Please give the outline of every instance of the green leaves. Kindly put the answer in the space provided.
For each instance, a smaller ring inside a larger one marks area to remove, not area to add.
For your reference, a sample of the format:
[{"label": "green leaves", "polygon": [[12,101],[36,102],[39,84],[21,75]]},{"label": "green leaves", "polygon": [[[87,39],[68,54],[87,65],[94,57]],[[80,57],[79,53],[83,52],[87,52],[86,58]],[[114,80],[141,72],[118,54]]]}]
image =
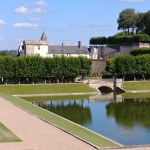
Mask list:
[{"label": "green leaves", "polygon": [[92,45],[96,45],[103,44],[101,45],[106,44],[106,37],[92,37],[90,40],[90,44]]},{"label": "green leaves", "polygon": [[109,72],[113,74],[115,73],[115,59],[113,58],[109,58],[106,62],[106,66],[105,70],[108,72]]},{"label": "green leaves", "polygon": [[144,55],[140,55],[136,56],[128,55],[123,55],[119,56],[114,59],[111,59],[113,58],[107,60],[106,65],[106,71],[108,71],[113,74],[115,73],[121,75],[150,75],[150,55],[148,54]]},{"label": "green leaves", "polygon": [[150,54],[150,48],[135,48],[137,49],[132,49],[130,53],[130,54],[134,56],[146,54]]},{"label": "green leaves", "polygon": [[0,56],[0,76],[6,78],[19,78],[17,79],[24,78],[31,78],[32,80],[35,78],[48,77],[53,78],[53,82],[55,80],[61,80],[61,81],[65,79],[70,81],[72,80],[79,75],[88,75],[90,72],[92,63],[90,59],[83,57],[63,57],[65,56],[50,58],[45,58],[38,56],[33,56],[19,57],[17,58],[9,56]]},{"label": "green leaves", "polygon": [[119,15],[119,17],[117,21],[118,23],[118,29],[121,29],[126,30],[127,28],[128,32],[128,36],[129,34],[129,29],[133,29],[135,27],[136,21],[136,17],[135,10],[133,9],[126,9],[122,11]]}]

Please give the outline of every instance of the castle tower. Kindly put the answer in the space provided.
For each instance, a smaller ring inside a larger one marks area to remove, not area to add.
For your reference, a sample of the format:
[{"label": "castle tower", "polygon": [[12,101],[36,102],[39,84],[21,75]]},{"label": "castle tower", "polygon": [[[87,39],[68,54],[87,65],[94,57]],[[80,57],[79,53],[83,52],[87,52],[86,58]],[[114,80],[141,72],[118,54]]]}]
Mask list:
[{"label": "castle tower", "polygon": [[47,38],[45,32],[43,32],[41,37],[41,41],[43,41],[47,42]]}]

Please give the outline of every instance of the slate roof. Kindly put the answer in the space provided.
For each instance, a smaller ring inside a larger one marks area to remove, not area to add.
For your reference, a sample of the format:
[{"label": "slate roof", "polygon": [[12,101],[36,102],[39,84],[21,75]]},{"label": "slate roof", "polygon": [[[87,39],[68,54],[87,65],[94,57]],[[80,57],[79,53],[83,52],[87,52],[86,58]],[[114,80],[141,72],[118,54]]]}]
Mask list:
[{"label": "slate roof", "polygon": [[47,38],[45,32],[43,32],[41,38],[42,41],[47,41]]},{"label": "slate roof", "polygon": [[57,46],[49,45],[48,52],[48,54],[89,54],[88,48],[86,46],[82,46],[82,48],[80,48],[77,46]]}]

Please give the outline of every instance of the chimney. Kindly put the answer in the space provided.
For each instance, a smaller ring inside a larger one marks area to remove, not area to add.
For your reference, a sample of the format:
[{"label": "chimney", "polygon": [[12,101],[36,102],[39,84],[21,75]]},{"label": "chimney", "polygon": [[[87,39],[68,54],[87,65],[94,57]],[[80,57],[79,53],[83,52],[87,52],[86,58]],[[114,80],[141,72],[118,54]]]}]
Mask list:
[{"label": "chimney", "polygon": [[82,42],[80,41],[78,41],[78,46],[81,50],[82,48]]}]

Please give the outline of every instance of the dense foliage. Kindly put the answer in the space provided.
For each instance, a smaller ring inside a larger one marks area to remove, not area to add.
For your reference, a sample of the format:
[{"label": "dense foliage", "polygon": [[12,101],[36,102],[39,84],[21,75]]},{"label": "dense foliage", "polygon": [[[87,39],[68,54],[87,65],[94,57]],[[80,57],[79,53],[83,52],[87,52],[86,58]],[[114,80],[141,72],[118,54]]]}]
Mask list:
[{"label": "dense foliage", "polygon": [[[124,35],[120,35],[118,34],[114,36],[109,36],[107,39],[105,36],[105,42],[103,42],[103,44],[112,45],[120,45],[129,44],[143,42],[150,42],[150,36],[147,34],[142,34],[128,35],[130,36]],[[99,37],[95,38],[97,37],[93,38],[90,39],[90,44],[93,45],[97,45],[102,44],[101,39],[100,41]]]},{"label": "dense foliage", "polygon": [[5,82],[6,83],[11,79],[15,80],[18,84],[19,83],[23,81],[23,83],[26,83],[30,81],[31,83],[35,82],[40,79],[42,80],[42,79],[46,81],[47,80],[50,82],[67,82],[74,81],[74,78],[78,76],[79,75],[87,75],[90,73],[92,61],[90,59],[83,57],[63,57],[65,56],[60,57],[48,58],[44,58],[37,56],[18,57],[18,58],[10,56],[0,56],[0,72],[1,82]]},{"label": "dense foliage", "polygon": [[130,52],[130,54],[134,56],[146,54],[150,54],[150,48],[134,48],[136,49],[132,49]]},{"label": "dense foliage", "polygon": [[135,29],[136,21],[136,14],[134,9],[126,9],[122,11],[119,15],[119,17],[117,21],[118,23],[118,27],[119,31],[121,28],[124,32],[126,29],[129,36],[130,30],[133,32],[134,27]]},{"label": "dense foliage", "polygon": [[93,37],[91,38],[89,43],[92,45],[102,45],[106,44],[106,37]]},{"label": "dense foliage", "polygon": [[130,8],[126,9],[121,12],[120,12],[118,20],[117,19],[118,24],[118,28],[120,31],[120,29],[124,31],[122,32],[126,32],[129,35],[131,35],[135,33],[137,34],[138,33],[142,33],[142,34],[146,33],[146,34],[150,35],[150,11],[148,11],[145,13],[136,12],[134,9],[128,9]]},{"label": "dense foliage", "polygon": [[121,55],[117,57],[112,61],[112,59],[108,59],[106,65],[107,71],[113,74],[114,74],[114,72],[117,74],[125,76],[126,75],[135,75],[133,76],[140,75],[144,76],[146,75],[150,75],[150,56],[149,54],[145,54],[143,55],[139,55],[135,56],[129,55]]},{"label": "dense foliage", "polygon": [[106,66],[105,70],[113,74],[115,73],[115,58],[109,58],[106,62]]},{"label": "dense foliage", "polygon": [[5,56],[9,55],[16,56],[17,54],[16,50],[1,50],[0,52],[0,56]]},{"label": "dense foliage", "polygon": [[101,45],[105,44],[112,45],[116,45],[125,44],[143,42],[150,42],[150,11],[148,11],[144,13],[136,12],[134,9],[128,8],[119,13],[119,16],[117,20],[118,26],[118,30],[122,30],[122,32],[120,32],[113,36],[107,37],[109,38],[103,37],[92,37],[89,42],[89,44],[94,45]]}]

